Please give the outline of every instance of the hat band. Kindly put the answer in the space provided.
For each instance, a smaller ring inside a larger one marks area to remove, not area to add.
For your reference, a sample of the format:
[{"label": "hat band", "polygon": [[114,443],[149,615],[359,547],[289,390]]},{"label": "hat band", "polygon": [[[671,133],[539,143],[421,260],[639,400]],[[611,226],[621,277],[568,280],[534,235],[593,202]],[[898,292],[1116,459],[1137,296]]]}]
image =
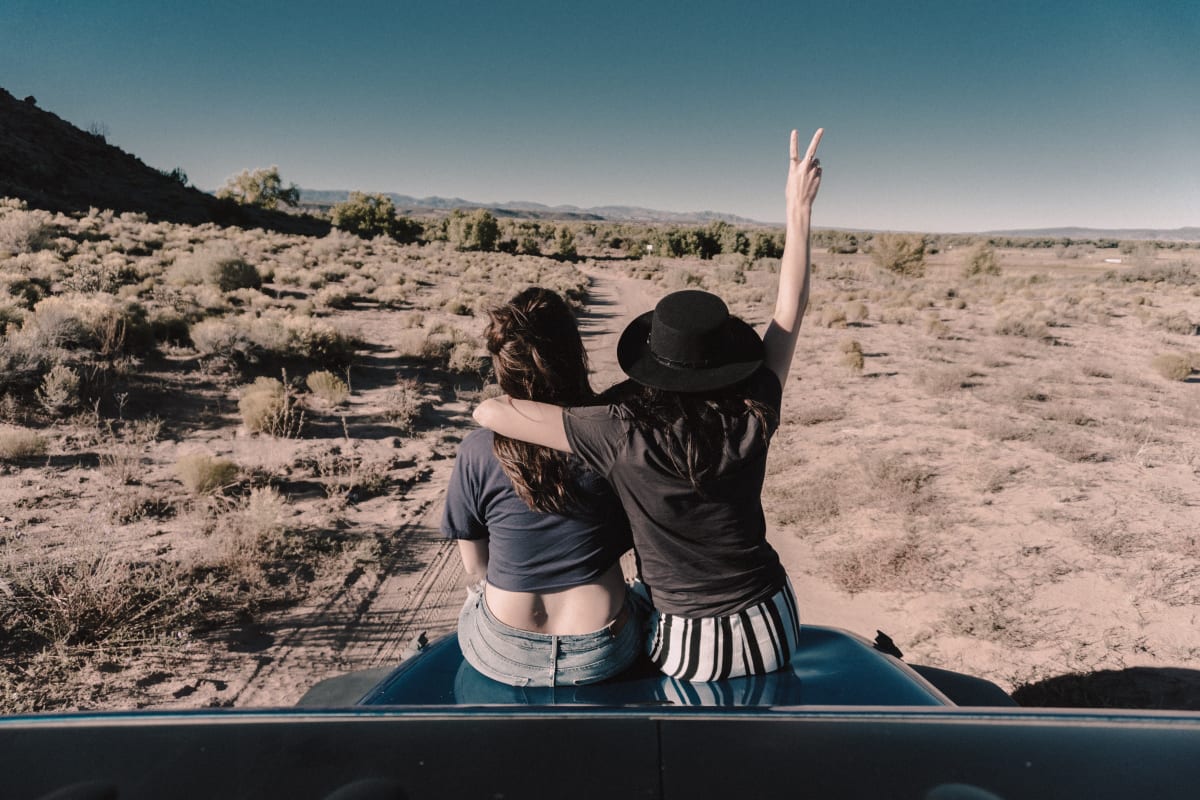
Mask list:
[{"label": "hat band", "polygon": [[695,369],[708,367],[711,363],[710,359],[698,361],[684,361],[672,359],[661,355],[651,350],[650,354],[654,360],[664,366],[679,368]]}]

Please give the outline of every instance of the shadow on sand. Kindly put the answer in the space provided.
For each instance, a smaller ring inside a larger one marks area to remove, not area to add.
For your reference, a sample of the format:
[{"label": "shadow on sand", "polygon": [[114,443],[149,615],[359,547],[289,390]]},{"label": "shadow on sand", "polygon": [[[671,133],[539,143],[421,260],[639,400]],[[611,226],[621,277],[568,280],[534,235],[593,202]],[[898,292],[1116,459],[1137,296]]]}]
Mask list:
[{"label": "shadow on sand", "polygon": [[1013,693],[1013,698],[1023,707],[1105,708],[1200,711],[1200,671],[1180,668],[1131,667],[1119,670],[1101,670],[1088,673],[1073,673],[1056,676],[1018,687]]}]

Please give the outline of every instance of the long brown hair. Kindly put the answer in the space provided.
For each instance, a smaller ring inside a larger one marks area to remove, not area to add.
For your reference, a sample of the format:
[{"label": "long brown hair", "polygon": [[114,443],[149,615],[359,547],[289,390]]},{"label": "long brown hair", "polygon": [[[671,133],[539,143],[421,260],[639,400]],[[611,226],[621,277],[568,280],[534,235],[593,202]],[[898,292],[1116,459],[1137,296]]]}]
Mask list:
[{"label": "long brown hair", "polygon": [[[505,304],[489,311],[490,322],[485,335],[498,385],[510,397],[568,406],[588,403],[595,397],[588,378],[587,357],[577,325],[569,307],[559,295],[545,288],[531,287],[519,293]],[[576,502],[577,490],[572,464],[567,454],[552,449],[517,441],[497,434],[494,438],[493,451],[520,497],[535,511],[565,513]]]}]

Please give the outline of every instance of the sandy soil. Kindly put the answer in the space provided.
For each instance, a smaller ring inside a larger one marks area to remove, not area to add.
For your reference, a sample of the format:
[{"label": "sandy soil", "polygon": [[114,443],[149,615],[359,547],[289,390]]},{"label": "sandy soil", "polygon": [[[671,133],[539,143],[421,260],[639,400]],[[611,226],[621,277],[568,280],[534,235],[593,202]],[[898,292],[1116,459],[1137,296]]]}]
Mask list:
[{"label": "sandy soil", "polygon": [[[913,661],[988,677],[1008,689],[1032,685],[1034,703],[1124,699],[1133,705],[1200,704],[1200,377],[1168,382],[1150,367],[1155,353],[1200,350],[1196,336],[1164,328],[1162,320],[1181,312],[1195,320],[1200,306],[1193,286],[1107,278],[1101,253],[1047,265],[1045,251],[1004,251],[1004,276],[965,282],[954,253],[940,254],[920,283],[883,277],[860,256],[819,256],[814,294],[772,452],[765,495],[770,535],[797,587],[803,621],[841,627],[869,636],[883,629]],[[343,313],[373,346],[354,369],[354,393],[347,408],[312,418],[326,452],[332,443],[387,472],[389,491],[359,500],[328,496],[299,468],[318,446],[310,439],[271,439],[240,432],[230,384],[219,378],[188,388],[189,418],[138,454],[139,485],[151,493],[179,495],[170,467],[177,451],[200,449],[293,478],[286,487],[297,524],[314,531],[353,532],[376,548],[344,551],[318,578],[305,603],[191,636],[158,654],[92,660],[77,707],[287,706],[315,682],[337,673],[394,664],[416,635],[450,632],[460,604],[462,578],[457,553],[436,534],[455,445],[469,428],[479,385],[424,375],[430,405],[417,435],[401,437],[378,417],[402,363],[392,311],[356,307]],[[719,292],[754,323],[764,324],[775,274],[718,261],[650,264],[655,280],[638,279],[606,261],[583,266],[593,283],[582,320],[597,389],[621,378],[615,362],[615,337],[633,315],[649,310],[665,291],[693,284]],[[92,517],[107,518],[120,486],[100,459],[101,443],[67,442],[44,466],[0,473],[0,496],[16,499],[0,511],[5,538],[51,554],[71,548]],[[207,546],[185,504],[179,516],[105,528],[113,551],[157,546],[175,554]],[[1103,677],[1106,697],[1096,699],[1094,686],[1063,675]],[[166,373],[164,394],[141,402],[177,402]],[[846,359],[851,340],[863,354],[861,369]]]}]

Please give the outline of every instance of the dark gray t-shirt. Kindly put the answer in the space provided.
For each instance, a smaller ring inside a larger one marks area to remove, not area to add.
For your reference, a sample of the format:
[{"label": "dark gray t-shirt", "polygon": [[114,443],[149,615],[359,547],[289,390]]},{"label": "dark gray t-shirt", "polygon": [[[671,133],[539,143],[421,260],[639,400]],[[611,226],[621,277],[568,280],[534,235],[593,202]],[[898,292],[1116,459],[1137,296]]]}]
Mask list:
[{"label": "dark gray t-shirt", "polygon": [[550,591],[585,584],[600,578],[632,545],[628,520],[610,485],[580,462],[577,477],[582,503],[570,516],[533,511],[518,495],[493,452],[493,433],[483,429],[470,432],[459,447],[447,494],[441,530],[448,539],[489,539],[488,583],[507,591]]},{"label": "dark gray t-shirt", "polygon": [[739,611],[771,596],[781,587],[786,576],[776,553],[765,539],[766,526],[760,496],[765,475],[767,443],[777,427],[782,391],[776,375],[763,367],[748,380],[748,395],[775,412],[765,431],[757,418],[749,413],[728,419],[726,447],[716,477],[707,484],[704,497],[673,466],[660,433],[641,430],[627,407],[621,404],[564,409],[563,420],[569,446],[586,464],[607,478],[619,496],[630,521],[645,583],[650,589],[656,609],[686,617],[720,616]]}]

